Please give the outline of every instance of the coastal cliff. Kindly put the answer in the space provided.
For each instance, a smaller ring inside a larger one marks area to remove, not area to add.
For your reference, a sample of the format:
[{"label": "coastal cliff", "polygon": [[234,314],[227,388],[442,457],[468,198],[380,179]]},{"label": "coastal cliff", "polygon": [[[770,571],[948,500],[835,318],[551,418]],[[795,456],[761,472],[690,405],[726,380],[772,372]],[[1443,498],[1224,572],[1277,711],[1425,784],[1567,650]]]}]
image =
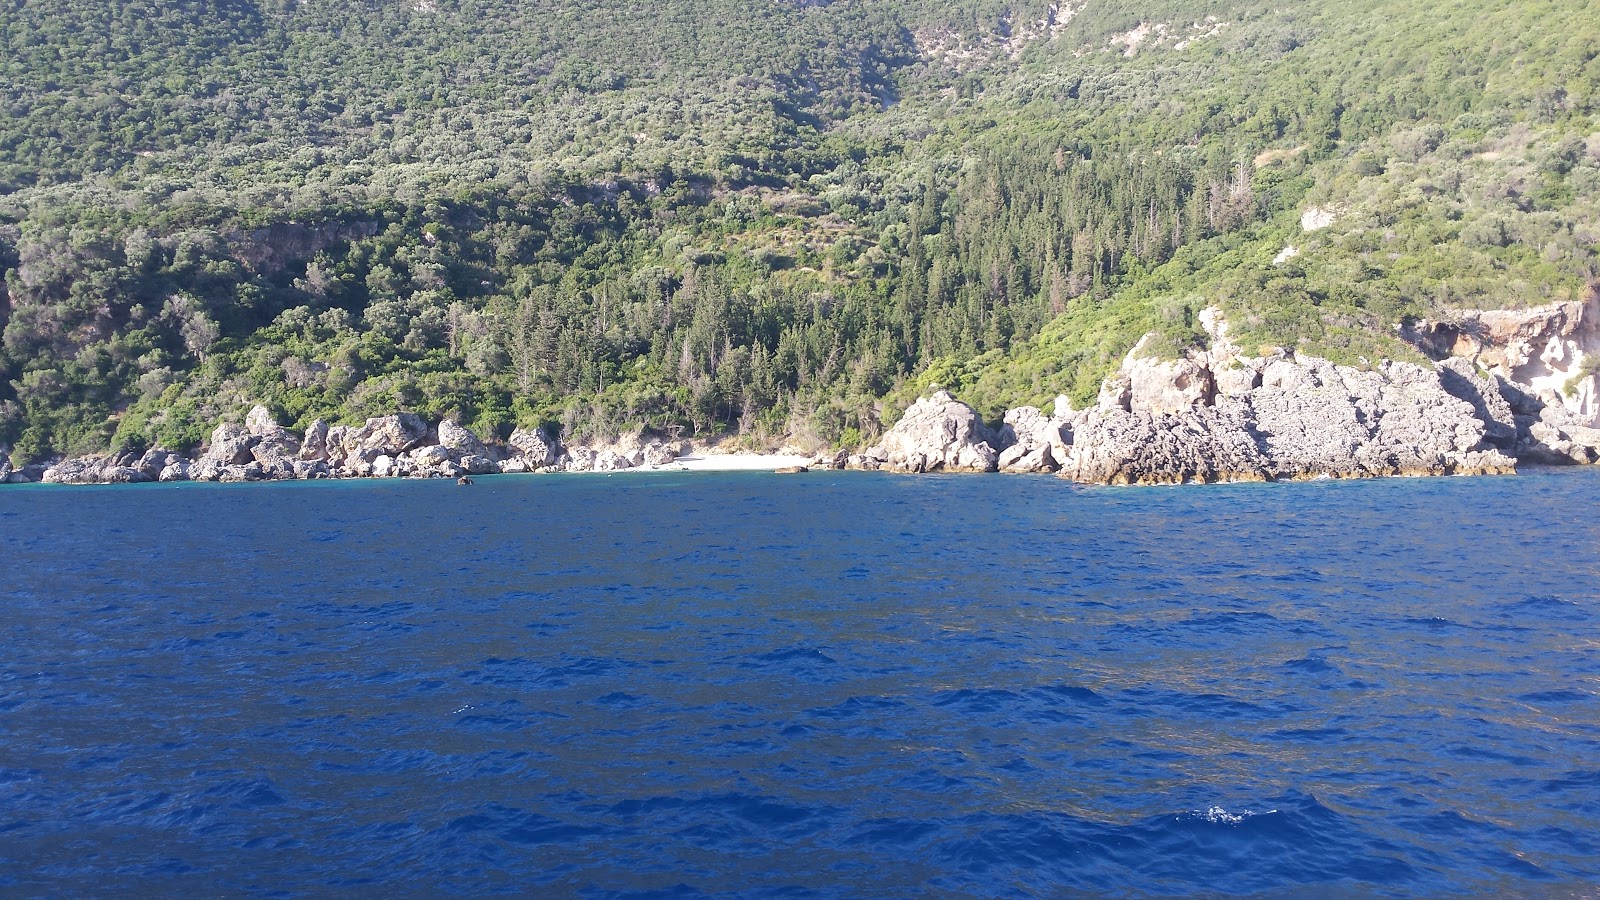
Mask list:
[{"label": "coastal cliff", "polygon": [[[876,444],[858,451],[818,455],[811,467],[918,473],[1053,473],[1082,483],[1122,485],[1514,473],[1518,464],[1592,464],[1600,460],[1600,297],[1580,303],[1560,304],[1516,313],[1466,311],[1449,321],[1417,323],[1405,335],[1422,350],[1443,357],[1428,365],[1392,360],[1355,368],[1278,348],[1246,356],[1229,339],[1227,323],[1214,307],[1200,315],[1211,344],[1172,361],[1150,355],[1151,335],[1137,343],[1102,385],[1095,405],[1079,411],[1061,396],[1050,415],[1028,406],[1007,410],[999,428],[991,428],[974,409],[941,388],[915,402]],[[411,412],[371,418],[358,426],[315,421],[302,433],[291,432],[258,405],[239,423],[222,423],[193,460],[163,447],[17,468],[0,447],[0,482],[79,484],[196,481],[232,482],[355,477],[441,477],[507,473],[610,472],[670,465],[688,448],[683,444],[630,435],[605,446],[567,446],[550,431],[517,429],[502,443],[489,443],[452,420],[429,423]]]}]

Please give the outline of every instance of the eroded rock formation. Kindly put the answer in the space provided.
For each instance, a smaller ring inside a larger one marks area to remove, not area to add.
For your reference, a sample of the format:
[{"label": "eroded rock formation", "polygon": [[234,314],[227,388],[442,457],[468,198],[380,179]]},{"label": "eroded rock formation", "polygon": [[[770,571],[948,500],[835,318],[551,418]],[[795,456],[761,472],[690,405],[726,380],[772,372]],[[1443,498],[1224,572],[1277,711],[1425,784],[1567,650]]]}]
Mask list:
[{"label": "eroded rock formation", "polygon": [[912,473],[939,472],[992,472],[997,469],[999,453],[995,448],[998,439],[986,426],[973,408],[953,398],[946,390],[936,390],[931,396],[917,400],[877,445],[863,452],[857,460],[857,467]]}]

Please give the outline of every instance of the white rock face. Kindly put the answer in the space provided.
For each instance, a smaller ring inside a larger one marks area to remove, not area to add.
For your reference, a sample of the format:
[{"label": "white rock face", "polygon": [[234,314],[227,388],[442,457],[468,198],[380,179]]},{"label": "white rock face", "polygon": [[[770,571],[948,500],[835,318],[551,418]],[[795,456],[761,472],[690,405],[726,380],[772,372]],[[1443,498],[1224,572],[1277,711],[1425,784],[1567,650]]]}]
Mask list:
[{"label": "white rock face", "polygon": [[437,426],[438,445],[455,455],[462,456],[473,455],[487,457],[491,454],[482,441],[468,429],[451,420],[443,420]]},{"label": "white rock face", "polygon": [[1280,265],[1299,254],[1298,246],[1292,244],[1288,244],[1273,257],[1272,264],[1276,266]]},{"label": "white rock face", "polygon": [[[1489,441],[1489,427],[1470,398],[1487,386],[1448,369],[1450,389],[1438,371],[1407,363],[1384,363],[1369,370],[1337,366],[1319,358],[1286,354],[1265,358],[1242,357],[1230,343],[1219,311],[1207,310],[1200,318],[1214,339],[1210,349],[1179,361],[1153,361],[1136,350],[1124,361],[1124,370],[1102,385],[1102,403],[1072,428],[1071,452],[1062,461],[1062,475],[1093,483],[1169,483],[1394,475],[1508,472],[1514,470],[1515,461],[1499,451],[1509,437],[1503,420]],[[1485,396],[1479,404],[1504,419],[1508,408]]]},{"label": "white rock face", "polygon": [[1312,206],[1302,212],[1301,223],[1302,231],[1311,232],[1329,227],[1337,220],[1337,214],[1333,210]]},{"label": "white rock face", "polygon": [[971,407],[954,399],[947,391],[938,390],[931,397],[918,399],[875,448],[864,453],[863,457],[877,461],[880,466],[894,471],[913,472],[991,472],[997,470],[999,453],[994,449],[996,439]]},{"label": "white rock face", "polygon": [[529,431],[520,428],[513,431],[507,442],[509,450],[515,455],[521,457],[532,471],[556,464],[560,456],[560,444],[539,430]]},{"label": "white rock face", "polygon": [[1462,357],[1509,384],[1571,424],[1588,427],[1600,426],[1600,335],[1600,290],[1592,289],[1585,301],[1554,304],[1523,310],[1460,310],[1447,320],[1424,323],[1404,335],[1429,351]]}]

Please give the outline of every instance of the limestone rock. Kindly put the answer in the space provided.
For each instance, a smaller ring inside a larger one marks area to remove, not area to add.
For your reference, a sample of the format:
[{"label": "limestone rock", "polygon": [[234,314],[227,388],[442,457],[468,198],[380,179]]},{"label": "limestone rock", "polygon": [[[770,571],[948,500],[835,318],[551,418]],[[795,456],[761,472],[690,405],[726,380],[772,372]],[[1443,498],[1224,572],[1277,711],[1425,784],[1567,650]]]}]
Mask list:
[{"label": "limestone rock", "polygon": [[461,457],[458,464],[466,473],[476,475],[500,473],[499,464],[487,455],[468,454]]},{"label": "limestone rock", "polygon": [[376,456],[394,456],[422,445],[428,436],[429,428],[421,418],[412,413],[400,413],[381,417],[369,418],[360,429],[345,435],[344,442],[347,448],[353,444],[356,452],[362,454],[373,454],[369,461],[376,462]]},{"label": "limestone rock", "polygon": [[642,464],[653,467],[668,465],[674,462],[678,455],[678,449],[676,445],[670,446],[658,443],[652,443],[644,448]]},{"label": "limestone rock", "polygon": [[1497,376],[1480,374],[1472,363],[1464,358],[1454,357],[1435,364],[1441,386],[1449,395],[1473,405],[1475,416],[1485,425],[1484,440],[1498,448],[1509,449],[1515,445],[1518,435],[1514,411],[1497,382],[1501,380]]},{"label": "limestone rock", "polygon": [[1486,427],[1471,403],[1447,392],[1438,372],[1405,362],[1384,363],[1369,370],[1342,367],[1314,357],[1281,356],[1262,361],[1260,384],[1240,394],[1215,396],[1212,404],[1158,414],[1102,408],[1075,429],[1071,456],[1065,463],[1062,474],[1084,481],[1112,484],[1459,473],[1510,471],[1516,463],[1485,440]]},{"label": "limestone rock", "polygon": [[1216,392],[1215,383],[1210,369],[1194,359],[1163,361],[1143,355],[1156,334],[1152,333],[1144,336],[1124,361],[1122,373],[1128,382],[1127,407],[1130,411],[1155,415],[1179,412],[1210,404]]},{"label": "limestone rock", "polygon": [[939,389],[929,398],[918,399],[873,449],[864,454],[893,470],[907,472],[991,472],[997,469],[998,454],[993,445],[998,441],[971,407],[954,399],[948,392]]},{"label": "limestone rock", "polygon": [[144,453],[134,465],[148,480],[158,480],[161,473],[167,466],[174,455],[170,451],[160,448],[151,448]]},{"label": "limestone rock", "polygon": [[521,457],[530,468],[535,470],[556,464],[560,457],[560,444],[541,429],[530,431],[519,428],[513,431],[507,442],[508,446],[513,454]]},{"label": "limestone rock", "polygon": [[1011,473],[1041,473],[1058,471],[1059,465],[1055,459],[1052,447],[1048,445],[1041,445],[1030,448],[1022,444],[1015,444],[1000,454],[997,460],[999,471]]},{"label": "limestone rock", "polygon": [[[999,436],[999,445],[1005,448],[998,461],[1000,468],[1007,471],[1008,457],[1011,464],[1034,453],[1041,448],[1047,448],[1051,451],[1047,459],[1042,457],[1036,462],[1044,462],[1053,471],[1054,462],[1066,458],[1071,441],[1071,403],[1063,397],[1056,400],[1057,415],[1047,417],[1035,407],[1026,406],[1007,410]],[[1039,471],[1033,467],[1027,471]]]},{"label": "limestone rock", "polygon": [[158,481],[165,483],[186,481],[190,480],[190,474],[191,464],[180,457],[169,457],[168,463],[160,472],[157,477]]},{"label": "limestone rock", "polygon": [[256,405],[247,413],[245,421],[245,428],[251,435],[263,436],[276,431],[280,427],[266,406]]},{"label": "limestone rock", "polygon": [[1227,359],[1224,364],[1214,367],[1212,371],[1216,394],[1220,396],[1239,396],[1247,393],[1260,385],[1262,374],[1261,370],[1262,362],[1258,360],[1247,360],[1235,357]]},{"label": "limestone rock", "polygon": [[444,448],[457,458],[469,456],[475,456],[487,458],[492,456],[484,443],[468,429],[453,421],[445,420],[438,424],[438,445]]},{"label": "limestone rock", "polygon": [[589,448],[580,446],[569,449],[567,459],[564,466],[565,471],[576,472],[591,471],[594,467],[596,459],[596,453]]},{"label": "limestone rock", "polygon": [[1117,409],[1127,411],[1131,409],[1131,381],[1126,375],[1118,374],[1109,377],[1103,380],[1098,396],[1096,405],[1099,410],[1106,411]]},{"label": "limestone rock", "polygon": [[299,460],[294,463],[294,477],[303,480],[325,479],[331,477],[331,472],[326,462],[321,460]]},{"label": "limestone rock", "polygon": [[300,459],[308,461],[328,461],[328,442],[330,430],[329,424],[320,418],[312,422],[305,432],[301,442]]},{"label": "limestone rock", "polygon": [[102,482],[100,460],[86,457],[63,460],[45,469],[40,480],[47,484],[93,484]]},{"label": "limestone rock", "polygon": [[231,423],[222,423],[213,430],[208,447],[201,459],[217,466],[243,465],[253,461],[254,457],[251,451],[256,439],[245,427]]},{"label": "limestone rock", "polygon": [[109,484],[122,484],[143,483],[155,480],[138,469],[130,466],[110,466],[101,468],[99,472],[98,483]]},{"label": "limestone rock", "polygon": [[610,472],[626,470],[633,467],[631,460],[627,457],[612,450],[603,450],[596,454],[591,467],[594,472]]},{"label": "limestone rock", "polygon": [[12,465],[8,451],[4,448],[0,448],[0,483],[5,483],[13,471]]},{"label": "limestone rock", "polygon": [[1268,480],[1269,460],[1257,437],[1251,432],[1240,404],[1229,404],[1221,408],[1200,408],[1177,414],[1155,416],[1118,409],[1096,410],[1076,429],[1072,456],[1062,468],[1062,474],[1080,481],[1105,484],[1168,484],[1195,481],[1202,482]]}]

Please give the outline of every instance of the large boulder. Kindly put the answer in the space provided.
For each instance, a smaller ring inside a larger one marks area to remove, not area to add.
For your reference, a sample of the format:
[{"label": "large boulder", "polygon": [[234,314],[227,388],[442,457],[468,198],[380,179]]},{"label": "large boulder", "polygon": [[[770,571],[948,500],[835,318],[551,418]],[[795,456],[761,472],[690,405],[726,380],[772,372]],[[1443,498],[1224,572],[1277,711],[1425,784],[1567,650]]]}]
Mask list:
[{"label": "large boulder", "polygon": [[[597,455],[592,449],[582,446],[569,448],[564,467],[564,471],[575,472],[591,471],[594,467]],[[552,462],[552,466],[557,464]]]},{"label": "large boulder", "polygon": [[217,426],[213,431],[207,448],[200,460],[218,467],[234,465],[246,465],[254,460],[252,449],[257,439],[246,427],[232,423],[224,423]]},{"label": "large boulder", "polygon": [[500,466],[493,458],[487,455],[467,454],[460,458],[459,465],[465,473],[474,475],[495,474],[500,472]]},{"label": "large boulder", "polygon": [[151,448],[143,453],[134,465],[148,480],[158,480],[161,472],[165,469],[174,454],[167,450],[160,448]]},{"label": "large boulder", "polygon": [[454,421],[444,420],[437,425],[438,445],[449,451],[451,456],[458,459],[469,456],[488,457],[492,455],[484,443],[468,429]]},{"label": "large boulder", "polygon": [[612,472],[625,470],[633,467],[633,462],[629,457],[615,451],[607,449],[597,452],[590,469],[597,472]]},{"label": "large boulder", "polygon": [[428,424],[417,415],[410,413],[400,413],[367,419],[362,427],[344,436],[344,444],[367,458],[369,462],[375,462],[377,456],[382,455],[393,457],[424,444],[429,434]]},{"label": "large boulder", "polygon": [[307,461],[327,461],[329,457],[328,446],[330,427],[326,420],[316,419],[307,428],[301,441],[300,459]]},{"label": "large boulder", "polygon": [[1030,473],[1055,471],[1068,454],[1071,441],[1071,406],[1066,397],[1057,400],[1057,416],[1045,416],[1038,408],[1027,406],[1007,410],[998,436],[1000,445],[1004,447],[997,459],[998,469],[1007,472]]},{"label": "large boulder", "polygon": [[651,443],[644,448],[643,453],[642,464],[651,467],[657,467],[672,464],[679,454],[679,446],[674,444]]},{"label": "large boulder", "polygon": [[94,484],[102,482],[102,460],[86,457],[63,460],[50,466],[42,473],[41,482],[49,484]]},{"label": "large boulder", "polygon": [[991,472],[997,469],[999,453],[993,448],[998,441],[970,406],[954,399],[947,391],[938,390],[931,397],[919,399],[865,456],[879,461],[882,467],[903,472]]},{"label": "large boulder", "polygon": [[175,455],[169,457],[166,465],[157,476],[157,480],[164,483],[186,481],[190,480],[191,463],[181,457]]},{"label": "large boulder", "polygon": [[5,483],[11,474],[13,470],[8,450],[5,448],[0,448],[0,483]]},{"label": "large boulder", "polygon": [[1215,380],[1209,367],[1198,360],[1187,358],[1168,361],[1151,358],[1146,355],[1147,348],[1155,337],[1154,333],[1145,335],[1125,360],[1123,370],[1128,386],[1128,408],[1133,412],[1154,415],[1177,413],[1211,404],[1216,392]]},{"label": "large boulder", "polygon": [[1075,431],[1072,453],[1060,473],[1079,481],[1103,484],[1167,484],[1191,482],[1262,481],[1269,479],[1270,461],[1237,404],[1222,408],[1199,408],[1180,414],[1148,415],[1117,408],[1092,410]]},{"label": "large boulder", "polygon": [[543,429],[537,429],[530,431],[519,428],[514,430],[507,441],[508,448],[512,454],[520,457],[532,471],[554,465],[559,461],[561,454],[561,444]]}]

